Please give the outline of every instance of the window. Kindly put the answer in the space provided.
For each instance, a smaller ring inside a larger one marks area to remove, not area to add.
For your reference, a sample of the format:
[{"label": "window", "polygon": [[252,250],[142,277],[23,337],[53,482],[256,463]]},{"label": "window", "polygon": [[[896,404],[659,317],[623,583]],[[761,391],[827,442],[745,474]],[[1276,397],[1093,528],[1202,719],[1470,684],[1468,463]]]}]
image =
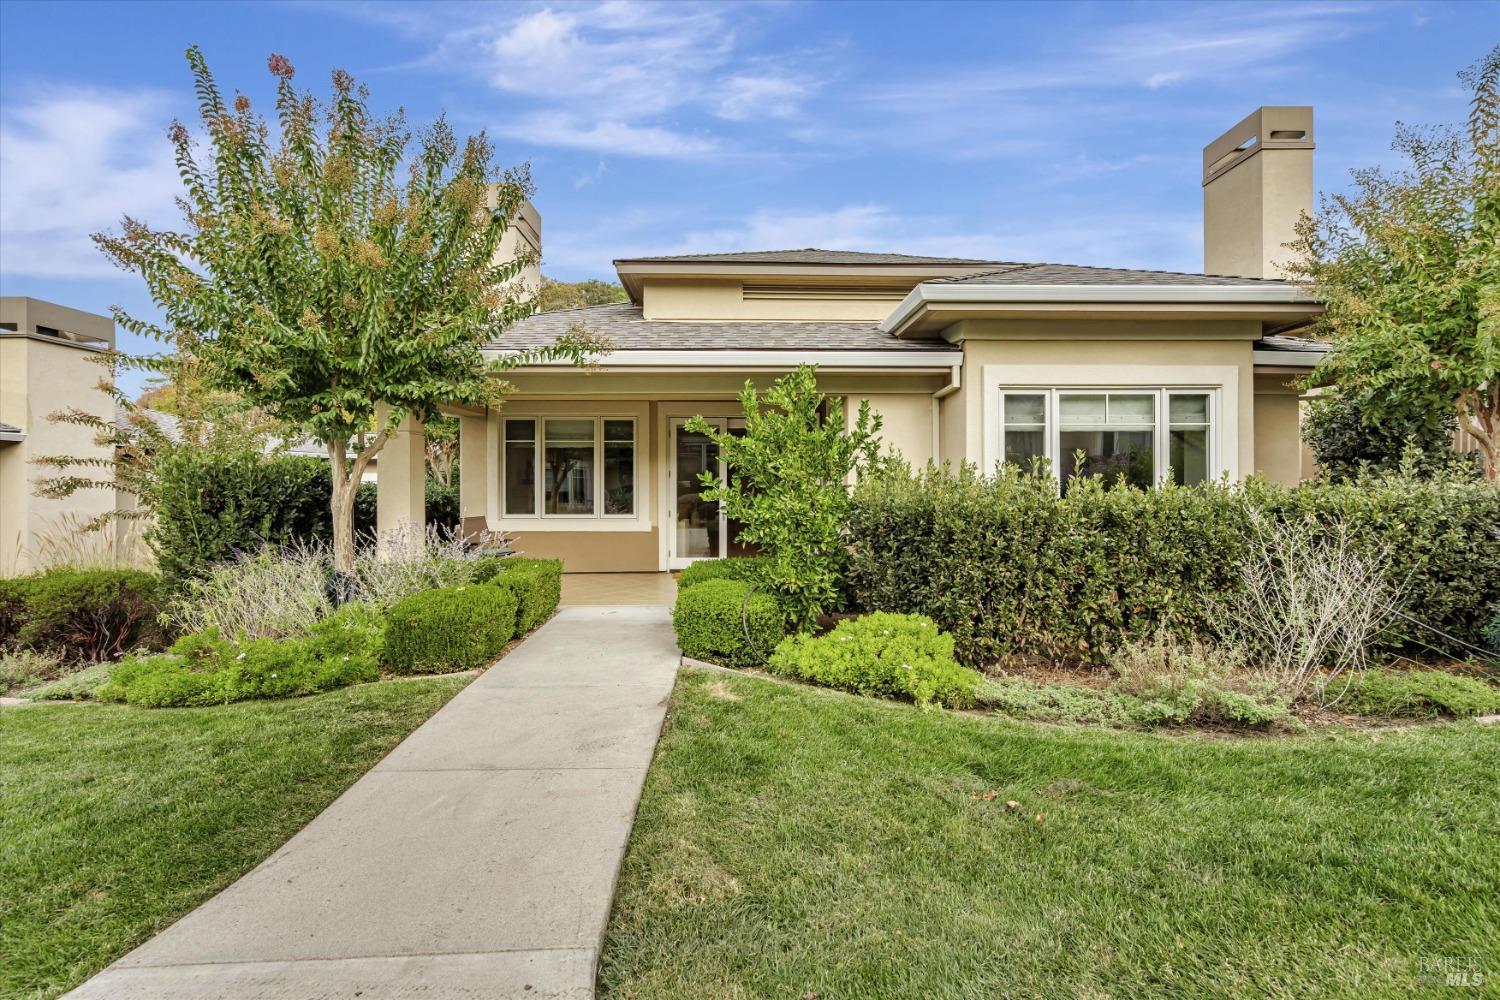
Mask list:
[{"label": "window", "polygon": [[635,513],[635,422],[633,418],[549,417],[545,418],[505,418],[502,455],[503,509],[504,516],[581,517],[617,516],[632,517]]},{"label": "window", "polygon": [[1188,485],[1213,478],[1213,392],[1205,390],[1131,389],[1034,389],[1001,391],[1000,403],[1003,461],[1027,467],[1033,458],[1047,458],[1063,488],[1079,476],[1100,477],[1113,485],[1122,475],[1127,483],[1144,487],[1170,481]]}]

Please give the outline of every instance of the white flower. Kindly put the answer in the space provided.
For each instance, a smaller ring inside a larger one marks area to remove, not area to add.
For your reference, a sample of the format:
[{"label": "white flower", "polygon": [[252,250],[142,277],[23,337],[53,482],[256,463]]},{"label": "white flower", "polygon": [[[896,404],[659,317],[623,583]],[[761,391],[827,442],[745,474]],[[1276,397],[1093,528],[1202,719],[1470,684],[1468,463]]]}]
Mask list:
[{"label": "white flower", "polygon": [[244,652],[240,652],[235,658],[238,662],[238,660],[243,660],[246,654]]}]

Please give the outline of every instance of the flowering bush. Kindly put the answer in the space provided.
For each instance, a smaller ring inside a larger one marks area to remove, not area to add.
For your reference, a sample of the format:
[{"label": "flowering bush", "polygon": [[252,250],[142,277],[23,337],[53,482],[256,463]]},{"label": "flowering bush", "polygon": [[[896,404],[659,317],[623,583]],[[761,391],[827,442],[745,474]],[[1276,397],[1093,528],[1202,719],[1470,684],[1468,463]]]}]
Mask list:
[{"label": "flowering bush", "polygon": [[910,700],[922,706],[937,705],[953,708],[972,706],[981,677],[976,671],[960,666],[953,657],[954,638],[939,631],[934,621],[922,616],[879,612],[842,622],[824,636],[795,635],[783,641],[768,660],[767,671],[857,693]]}]

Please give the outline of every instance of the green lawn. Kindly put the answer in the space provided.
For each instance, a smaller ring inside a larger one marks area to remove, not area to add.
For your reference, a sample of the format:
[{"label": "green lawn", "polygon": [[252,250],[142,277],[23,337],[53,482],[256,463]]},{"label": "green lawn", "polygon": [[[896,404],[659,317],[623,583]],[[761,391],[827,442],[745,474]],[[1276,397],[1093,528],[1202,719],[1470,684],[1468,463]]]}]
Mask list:
[{"label": "green lawn", "polygon": [[302,699],[251,702],[205,709],[148,710],[96,705],[51,705],[0,710],[0,997],[48,997],[70,988],[224,887],[270,854],[467,682],[467,677],[369,684]]},{"label": "green lawn", "polygon": [[610,997],[942,997],[1407,995],[1440,992],[1422,977],[1456,971],[1500,975],[1500,728],[1461,723],[1380,732],[1232,740],[1055,727],[945,714],[751,678],[683,672],[625,861],[602,962],[601,981]]}]

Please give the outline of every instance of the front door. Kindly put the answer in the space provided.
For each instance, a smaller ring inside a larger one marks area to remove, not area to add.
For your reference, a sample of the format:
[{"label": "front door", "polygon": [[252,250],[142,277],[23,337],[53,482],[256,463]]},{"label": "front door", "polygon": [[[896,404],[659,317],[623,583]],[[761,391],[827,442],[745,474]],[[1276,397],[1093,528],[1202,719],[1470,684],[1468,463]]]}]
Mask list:
[{"label": "front door", "polygon": [[[706,471],[724,477],[725,471],[717,446],[707,435],[686,430],[682,418],[670,421],[670,459],[668,464],[667,523],[669,527],[668,564],[670,569],[680,569],[697,560],[721,558],[726,555],[728,528],[719,503],[706,501],[701,496],[700,474]],[[717,430],[724,430],[726,421],[722,418],[708,420]]]}]

